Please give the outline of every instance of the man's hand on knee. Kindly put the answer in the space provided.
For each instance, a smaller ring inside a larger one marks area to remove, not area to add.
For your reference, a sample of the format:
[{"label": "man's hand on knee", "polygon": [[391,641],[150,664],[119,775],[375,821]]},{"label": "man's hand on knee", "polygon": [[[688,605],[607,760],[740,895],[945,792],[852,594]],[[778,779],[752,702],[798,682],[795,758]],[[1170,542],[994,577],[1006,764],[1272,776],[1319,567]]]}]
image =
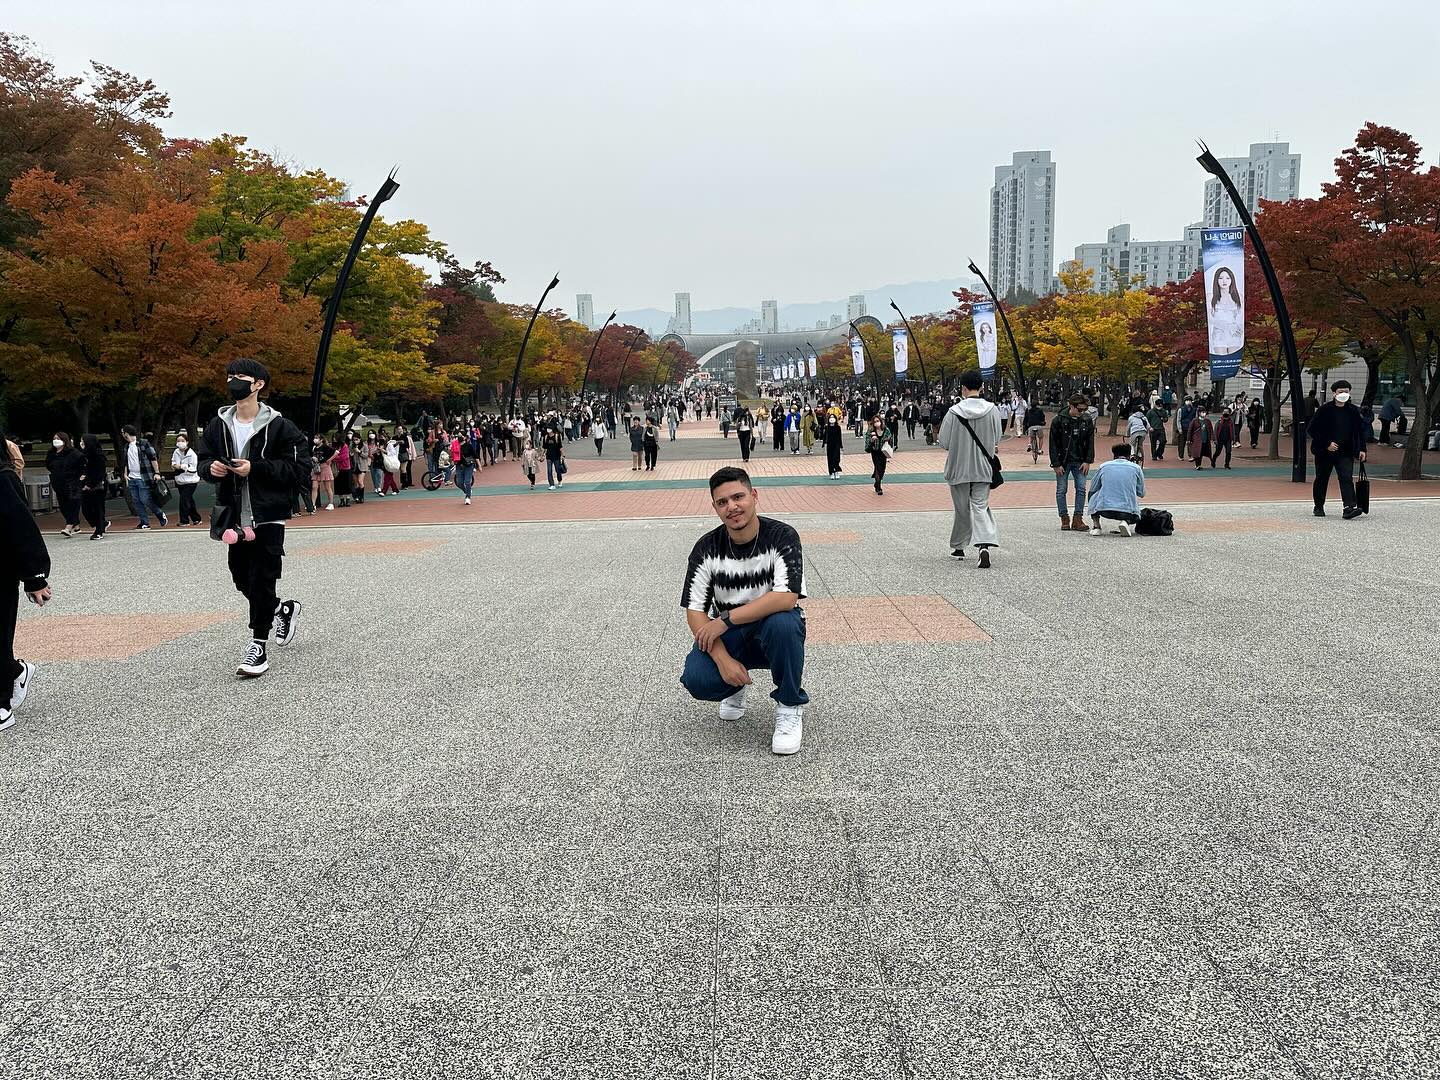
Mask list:
[{"label": "man's hand on knee", "polygon": [[747,668],[732,657],[727,655],[715,658],[717,668],[721,677],[727,685],[738,687],[750,685],[752,681]]}]

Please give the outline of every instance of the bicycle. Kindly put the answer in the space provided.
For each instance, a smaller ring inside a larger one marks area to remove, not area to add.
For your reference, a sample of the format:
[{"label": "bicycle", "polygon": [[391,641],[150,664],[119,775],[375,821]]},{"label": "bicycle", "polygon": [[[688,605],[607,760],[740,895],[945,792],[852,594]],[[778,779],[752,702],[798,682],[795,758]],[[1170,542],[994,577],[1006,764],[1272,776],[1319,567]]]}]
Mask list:
[{"label": "bicycle", "polygon": [[1029,451],[1032,455],[1032,463],[1038,464],[1038,459],[1042,450],[1041,442],[1042,438],[1042,431],[1031,429],[1029,437]]}]

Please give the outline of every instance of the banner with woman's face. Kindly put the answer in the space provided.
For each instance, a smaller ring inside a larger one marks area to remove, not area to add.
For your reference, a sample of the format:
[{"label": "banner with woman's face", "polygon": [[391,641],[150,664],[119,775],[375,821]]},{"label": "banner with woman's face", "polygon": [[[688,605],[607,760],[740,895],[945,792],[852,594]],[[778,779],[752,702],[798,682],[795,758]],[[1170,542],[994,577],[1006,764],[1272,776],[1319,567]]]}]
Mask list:
[{"label": "banner with woman's face", "polygon": [[1209,335],[1209,362],[1212,382],[1235,377],[1239,372],[1245,340],[1244,293],[1244,230],[1240,228],[1202,229],[1202,259],[1205,305]]},{"label": "banner with woman's face", "polygon": [[972,316],[981,376],[986,380],[994,379],[997,360],[996,333],[996,318],[995,305],[991,302],[982,302],[972,305]]}]

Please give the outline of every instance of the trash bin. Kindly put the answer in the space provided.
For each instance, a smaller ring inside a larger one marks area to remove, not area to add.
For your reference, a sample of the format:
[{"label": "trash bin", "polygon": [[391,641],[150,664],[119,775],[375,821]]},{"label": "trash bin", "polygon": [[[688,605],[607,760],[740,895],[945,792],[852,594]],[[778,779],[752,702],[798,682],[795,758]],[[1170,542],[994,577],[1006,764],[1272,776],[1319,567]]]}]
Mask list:
[{"label": "trash bin", "polygon": [[25,484],[26,489],[27,503],[32,512],[37,513],[52,512],[55,508],[51,486],[47,481],[27,480]]}]

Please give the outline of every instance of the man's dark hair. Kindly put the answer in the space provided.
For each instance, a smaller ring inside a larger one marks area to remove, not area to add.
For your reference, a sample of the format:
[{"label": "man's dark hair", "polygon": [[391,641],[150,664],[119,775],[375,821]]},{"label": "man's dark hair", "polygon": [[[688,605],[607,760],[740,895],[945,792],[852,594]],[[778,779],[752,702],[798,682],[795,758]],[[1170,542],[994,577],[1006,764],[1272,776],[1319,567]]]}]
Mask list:
[{"label": "man's dark hair", "polygon": [[1082,394],[1076,393],[1069,397],[1068,404],[1073,407],[1084,409],[1088,407],[1089,402],[1086,396]]},{"label": "man's dark hair", "polygon": [[960,384],[967,389],[973,391],[979,391],[983,385],[983,380],[980,372],[974,368],[963,373],[960,378]]},{"label": "man's dark hair", "polygon": [[1331,384],[1329,389],[1333,392],[1343,389],[1348,390],[1352,389],[1351,384],[1348,380],[1341,379]]},{"label": "man's dark hair", "polygon": [[132,424],[127,424],[122,427],[122,433],[134,437],[138,437],[139,433],[137,428]]},{"label": "man's dark hair", "polygon": [[226,375],[241,375],[264,381],[267,388],[271,385],[271,378],[268,369],[259,361],[253,358],[245,357],[238,357],[229,362],[226,369]]},{"label": "man's dark hair", "polygon": [[1112,454],[1114,458],[1118,458],[1128,459],[1131,457],[1132,449],[1130,445],[1126,443],[1120,443],[1112,446]]},{"label": "man's dark hair", "polygon": [[741,468],[732,466],[722,468],[713,473],[709,480],[709,489],[712,494],[719,487],[732,482],[741,482],[748,488],[754,489],[751,478],[747,471]]}]

